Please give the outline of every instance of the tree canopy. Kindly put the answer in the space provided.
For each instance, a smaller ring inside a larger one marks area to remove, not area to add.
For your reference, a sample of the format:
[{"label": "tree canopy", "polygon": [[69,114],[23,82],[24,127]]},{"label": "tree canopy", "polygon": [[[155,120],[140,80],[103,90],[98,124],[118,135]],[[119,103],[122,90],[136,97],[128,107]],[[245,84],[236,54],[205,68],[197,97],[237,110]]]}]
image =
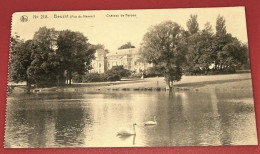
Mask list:
[{"label": "tree canopy", "polygon": [[[248,48],[247,43],[243,43],[231,34],[226,31],[226,22],[224,17],[219,15],[216,20],[215,32],[210,23],[206,23],[203,28],[199,27],[197,15],[191,15],[186,24],[187,30],[174,21],[165,21],[150,27],[143,37],[143,41],[140,49],[141,53],[140,60],[148,62],[153,64],[154,68],[149,70],[155,75],[163,75],[170,89],[174,82],[181,80],[183,74],[192,75],[226,73],[231,73],[239,69],[249,68]],[[76,74],[83,75],[91,69],[90,65],[96,50],[102,49],[108,52],[104,45],[100,44],[95,45],[88,43],[88,38],[81,33],[68,30],[58,31],[53,28],[41,27],[34,35],[31,40],[23,40],[17,35],[11,37],[10,54],[10,60],[9,75],[10,81],[19,82],[26,81],[28,86],[34,84],[37,86],[49,86],[66,84],[71,84],[72,77]],[[124,76],[129,75],[129,72],[119,66],[109,70],[105,76],[101,76],[106,80],[117,80]],[[136,48],[129,41],[118,48],[121,49]]]},{"label": "tree canopy", "polygon": [[106,75],[106,80],[109,81],[118,81],[123,77],[127,77],[131,75],[131,72],[123,67],[122,65],[118,66],[114,66],[109,70],[107,71],[105,75]]},{"label": "tree canopy", "polygon": [[31,40],[25,41],[25,42],[18,39],[18,37],[16,38],[11,38],[11,52],[10,59],[9,76],[13,81],[17,82],[28,81],[29,79],[27,74],[27,70],[29,67],[32,61],[31,57],[31,53],[30,49],[33,48],[33,43]]},{"label": "tree canopy", "polygon": [[192,35],[198,32],[199,30],[199,25],[197,19],[197,15],[190,15],[190,19],[188,20],[186,25],[187,25],[188,30],[191,35]]},{"label": "tree canopy", "polygon": [[94,57],[95,48],[92,47],[87,38],[81,33],[68,30],[62,31],[57,31],[52,28],[41,27],[34,35],[32,40],[23,41],[19,40],[19,37],[17,36],[11,38],[11,50],[10,73],[10,79],[15,82],[27,81],[28,85],[32,83],[38,86],[47,86],[60,85],[65,84],[65,79],[69,85],[71,82],[72,75],[75,71],[80,74],[84,74],[87,70],[91,68],[90,65],[91,61]]},{"label": "tree canopy", "polygon": [[122,49],[135,48],[135,46],[130,43],[132,42],[126,42],[128,43],[124,44],[117,49]]},{"label": "tree canopy", "polygon": [[92,59],[94,59],[94,51],[96,51],[92,48],[89,47],[91,47],[89,43],[87,43],[88,39],[81,33],[77,32],[73,32],[68,30],[64,31],[61,31],[59,36],[57,39],[57,52],[56,52],[60,59],[60,61],[62,68],[66,71],[67,77],[69,80],[69,84],[71,84],[72,75],[75,71],[79,74],[83,74],[90,68],[88,67],[90,64]]},{"label": "tree canopy", "polygon": [[232,36],[232,34],[227,33],[226,28],[225,21],[224,17],[219,15],[216,20],[216,32],[214,35],[212,27],[209,23],[206,23],[204,29],[201,30],[188,36],[187,41],[188,51],[186,56],[187,62],[185,69],[185,73],[193,75],[199,74],[218,73],[233,73],[236,69],[249,67],[248,51],[248,47],[236,38]]},{"label": "tree canopy", "polygon": [[162,70],[166,81],[168,84],[170,88],[173,81],[179,81],[181,78],[182,74],[181,67],[184,60],[185,59],[186,43],[181,26],[174,22],[170,21],[166,21],[154,26],[152,26],[144,36],[143,41],[142,50],[142,54],[148,62],[152,63],[161,67]]},{"label": "tree canopy", "polygon": [[159,73],[163,74],[170,88],[173,81],[179,81],[183,73],[190,75],[194,75],[226,72],[230,73],[242,68],[249,67],[248,50],[248,46],[237,39],[227,32],[224,17],[219,15],[216,20],[216,33],[214,34],[211,24],[207,22],[202,30],[199,29],[199,25],[197,19],[197,15],[191,15],[186,24],[188,30],[184,30],[181,26],[174,22],[170,21],[166,21],[156,25],[152,26],[144,36],[142,46],[140,50],[144,59],[148,62],[153,64],[157,71]]}]

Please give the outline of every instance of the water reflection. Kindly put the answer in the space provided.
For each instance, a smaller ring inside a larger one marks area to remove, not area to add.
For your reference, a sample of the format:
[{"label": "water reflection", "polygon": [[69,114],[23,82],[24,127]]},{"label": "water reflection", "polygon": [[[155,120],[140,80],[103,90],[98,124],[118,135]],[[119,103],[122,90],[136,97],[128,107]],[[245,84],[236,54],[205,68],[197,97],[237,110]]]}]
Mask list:
[{"label": "water reflection", "polygon": [[[27,94],[15,94],[8,98],[6,136],[5,147],[107,147],[112,146],[120,147],[143,146],[173,146],[196,145],[246,145],[257,144],[256,131],[252,93],[251,91],[239,90],[241,91],[211,91],[205,92],[183,91],[168,93],[170,92],[122,92],[70,92]],[[137,123],[136,130],[136,135],[125,137],[115,135],[119,127],[127,127],[131,128],[133,123]],[[156,115],[158,125],[152,126],[144,126],[145,122],[151,120]]]},{"label": "water reflection", "polygon": [[124,136],[121,135],[117,137],[121,140],[121,141],[129,144],[130,145],[129,143],[132,141],[132,145],[135,145],[135,141],[136,135],[132,135]]}]

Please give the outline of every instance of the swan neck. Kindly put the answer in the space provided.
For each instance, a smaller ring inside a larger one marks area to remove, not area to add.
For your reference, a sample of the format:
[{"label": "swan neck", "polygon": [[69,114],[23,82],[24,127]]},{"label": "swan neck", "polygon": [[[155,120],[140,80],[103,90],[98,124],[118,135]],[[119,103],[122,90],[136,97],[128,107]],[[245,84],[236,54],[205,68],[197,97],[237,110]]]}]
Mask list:
[{"label": "swan neck", "polygon": [[156,117],[154,117],[154,122],[156,122]]},{"label": "swan neck", "polygon": [[135,127],[135,125],[133,125],[133,130],[135,135],[136,134]]}]

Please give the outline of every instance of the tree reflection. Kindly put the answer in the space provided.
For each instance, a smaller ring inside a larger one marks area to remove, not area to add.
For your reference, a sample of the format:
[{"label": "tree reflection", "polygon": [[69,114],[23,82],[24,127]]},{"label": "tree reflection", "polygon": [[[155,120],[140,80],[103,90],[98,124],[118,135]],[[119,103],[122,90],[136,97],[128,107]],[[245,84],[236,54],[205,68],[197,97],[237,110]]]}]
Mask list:
[{"label": "tree reflection", "polygon": [[57,112],[57,120],[55,124],[55,130],[56,132],[55,137],[55,141],[59,144],[63,146],[71,146],[75,145],[79,146],[83,144],[84,144],[84,138],[80,137],[84,131],[85,124],[83,111],[80,105],[78,103],[76,108],[64,108],[64,106],[59,108]]}]

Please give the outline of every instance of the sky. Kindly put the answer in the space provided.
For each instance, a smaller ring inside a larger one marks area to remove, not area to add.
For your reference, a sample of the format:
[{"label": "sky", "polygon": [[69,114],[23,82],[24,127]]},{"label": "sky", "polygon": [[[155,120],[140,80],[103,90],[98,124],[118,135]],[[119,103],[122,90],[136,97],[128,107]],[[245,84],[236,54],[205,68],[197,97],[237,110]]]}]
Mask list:
[{"label": "sky", "polygon": [[[103,44],[105,48],[111,51],[115,50],[122,45],[128,42],[130,42],[138,48],[142,42],[144,34],[148,31],[149,27],[160,23],[164,21],[170,20],[179,24],[185,29],[187,29],[186,24],[192,13],[198,15],[198,21],[200,30],[204,28],[205,23],[208,22],[212,25],[213,30],[215,30],[216,19],[218,15],[225,16],[227,32],[236,37],[243,42],[247,42],[247,31],[246,26],[245,11],[244,7],[220,7],[218,8],[197,8],[175,9],[158,9],[136,10],[107,10],[85,11],[65,11],[33,12],[22,12],[14,13],[12,19],[12,26],[11,35],[17,34],[24,40],[32,39],[35,32],[41,27],[45,26],[48,28],[54,28],[57,30],[64,30],[69,29],[69,30],[82,32],[89,40],[90,44]],[[27,16],[28,21],[24,22],[20,21],[22,16]]]}]

